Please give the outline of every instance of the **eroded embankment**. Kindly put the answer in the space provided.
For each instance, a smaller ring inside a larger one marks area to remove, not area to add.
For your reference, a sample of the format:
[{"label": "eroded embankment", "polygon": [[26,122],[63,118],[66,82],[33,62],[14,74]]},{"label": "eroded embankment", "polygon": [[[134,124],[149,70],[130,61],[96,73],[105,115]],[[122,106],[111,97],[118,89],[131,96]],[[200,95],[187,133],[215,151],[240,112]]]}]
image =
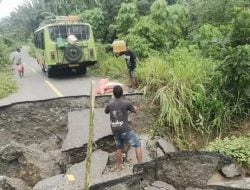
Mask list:
[{"label": "eroded embankment", "polygon": [[[61,151],[62,145],[68,132],[68,114],[71,112],[83,110],[89,108],[89,96],[78,96],[76,97],[69,97],[46,100],[30,102],[22,102],[0,107],[0,176],[7,176],[11,178],[16,178],[24,180],[28,186],[33,186],[40,180],[65,172],[70,160],[68,156],[72,154],[75,158],[74,163],[84,160],[85,156],[85,150],[81,147],[74,147],[76,148],[68,151],[67,155]],[[110,147],[114,144],[108,143],[110,140],[109,136],[97,140],[96,144],[98,149],[111,150]],[[101,97],[96,97],[96,108],[102,108],[110,101],[110,96],[105,96]],[[137,105],[141,98],[141,96],[139,95],[128,96],[125,97]]]}]

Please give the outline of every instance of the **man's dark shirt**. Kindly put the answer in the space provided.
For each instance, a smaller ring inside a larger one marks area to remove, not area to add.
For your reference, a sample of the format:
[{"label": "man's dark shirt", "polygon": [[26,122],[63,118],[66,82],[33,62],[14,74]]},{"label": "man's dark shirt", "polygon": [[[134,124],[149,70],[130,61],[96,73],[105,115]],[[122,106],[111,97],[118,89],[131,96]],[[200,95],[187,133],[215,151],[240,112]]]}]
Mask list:
[{"label": "man's dark shirt", "polygon": [[130,50],[125,51],[127,52],[123,52],[119,55],[123,55],[127,64],[128,69],[130,70],[134,70],[136,67],[136,57],[134,53]]},{"label": "man's dark shirt", "polygon": [[135,109],[129,101],[120,98],[118,99],[114,99],[106,106],[105,111],[106,114],[110,113],[111,129],[114,135],[126,132],[129,132],[131,129],[128,124],[128,111],[134,112],[134,113],[136,112]]}]

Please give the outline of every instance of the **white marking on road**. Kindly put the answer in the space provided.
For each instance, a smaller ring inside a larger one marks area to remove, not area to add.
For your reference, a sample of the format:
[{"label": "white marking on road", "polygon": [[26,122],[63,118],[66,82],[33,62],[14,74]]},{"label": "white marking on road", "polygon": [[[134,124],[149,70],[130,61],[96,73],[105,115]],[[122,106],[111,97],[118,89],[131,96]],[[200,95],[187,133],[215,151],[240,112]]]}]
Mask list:
[{"label": "white marking on road", "polygon": [[46,84],[48,84],[48,85],[58,97],[63,97],[63,94],[51,83],[47,80],[45,80]]},{"label": "white marking on road", "polygon": [[34,73],[38,73],[37,72],[35,69],[31,68],[31,69]]}]

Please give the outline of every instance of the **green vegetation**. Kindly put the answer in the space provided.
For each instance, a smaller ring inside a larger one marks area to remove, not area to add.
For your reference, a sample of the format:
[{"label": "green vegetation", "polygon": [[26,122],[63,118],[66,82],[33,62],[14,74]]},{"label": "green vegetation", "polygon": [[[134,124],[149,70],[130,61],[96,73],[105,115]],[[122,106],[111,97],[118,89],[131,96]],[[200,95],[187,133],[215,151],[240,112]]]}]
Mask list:
[{"label": "green vegetation", "polygon": [[9,61],[8,58],[9,52],[8,54],[7,48],[3,42],[3,41],[0,36],[0,98],[1,98],[5,97],[12,93],[16,90],[16,85],[11,72],[8,66]]},{"label": "green vegetation", "polygon": [[250,168],[250,148],[249,144],[250,140],[250,135],[246,136],[238,137],[233,136],[229,138],[224,138],[223,140],[219,139],[216,139],[214,142],[210,143],[206,149],[208,151],[214,151],[222,153],[236,160],[246,166]]},{"label": "green vegetation", "polygon": [[[153,127],[154,133],[159,134],[168,133],[180,148],[200,148],[217,137],[224,137],[229,135],[231,130],[241,121],[250,117],[250,6],[249,0],[139,0],[121,0],[69,1],[65,0],[55,1],[32,0],[32,4],[27,1],[8,17],[0,22],[0,32],[4,37],[6,45],[22,39],[30,39],[30,35],[44,18],[55,15],[68,15],[76,14],[93,26],[95,36],[98,40],[98,63],[93,72],[103,77],[109,77],[125,81],[127,77],[127,71],[123,58],[117,58],[110,52],[106,51],[110,43],[117,38],[126,40],[133,51],[135,51],[140,60],[138,67],[138,76],[140,87],[146,89],[146,94],[154,106],[159,108],[158,119]],[[189,142],[194,141],[193,134],[196,134],[199,146],[194,146]],[[250,140],[246,144],[250,147]],[[204,141],[199,143],[199,138]]]},{"label": "green vegetation", "polygon": [[96,44],[97,48],[98,56],[98,60],[97,69],[94,70],[95,74],[100,75],[98,76],[110,77],[114,79],[117,79],[126,80],[127,76],[127,69],[123,59],[121,58],[117,58],[111,54],[107,54],[104,46],[100,44]]},{"label": "green vegetation", "polygon": [[1,69],[0,72],[0,99],[3,98],[16,91],[16,85],[14,80],[13,79],[13,75],[6,67],[5,69]]}]

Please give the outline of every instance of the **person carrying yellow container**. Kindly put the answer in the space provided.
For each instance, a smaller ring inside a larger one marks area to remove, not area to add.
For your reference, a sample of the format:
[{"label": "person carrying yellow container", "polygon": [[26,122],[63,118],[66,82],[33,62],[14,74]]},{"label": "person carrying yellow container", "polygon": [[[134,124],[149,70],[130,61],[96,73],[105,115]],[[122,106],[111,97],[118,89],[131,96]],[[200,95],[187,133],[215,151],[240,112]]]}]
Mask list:
[{"label": "person carrying yellow container", "polygon": [[120,56],[124,55],[123,56],[126,62],[128,70],[129,78],[130,76],[130,81],[131,83],[129,87],[132,88],[131,92],[132,92],[136,89],[138,84],[137,80],[136,71],[137,63],[137,59],[135,53],[129,49],[127,44],[125,41],[121,40],[117,40],[113,42],[112,47],[113,47],[113,51],[116,55]]}]

